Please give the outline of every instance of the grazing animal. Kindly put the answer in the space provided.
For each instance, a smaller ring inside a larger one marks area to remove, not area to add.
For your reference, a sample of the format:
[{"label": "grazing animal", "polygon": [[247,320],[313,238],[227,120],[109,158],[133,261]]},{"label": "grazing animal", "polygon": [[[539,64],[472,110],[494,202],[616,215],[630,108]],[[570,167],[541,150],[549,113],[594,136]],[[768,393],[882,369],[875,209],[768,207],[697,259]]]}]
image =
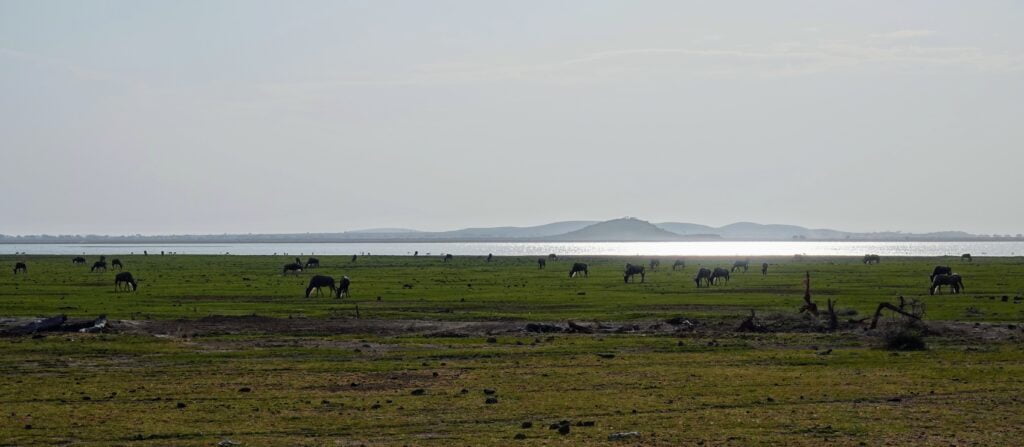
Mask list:
[{"label": "grazing animal", "polygon": [[939,292],[942,285],[949,285],[951,288],[951,293],[956,294],[961,293],[964,289],[962,278],[959,274],[944,274],[942,275],[938,275],[933,278],[929,293],[930,295],[934,295],[938,290]]},{"label": "grazing animal", "polygon": [[27,266],[25,263],[21,262],[16,262],[13,271],[14,274],[22,273],[26,273],[27,275]]},{"label": "grazing animal", "polygon": [[353,254],[351,259],[350,262],[356,262],[357,258],[357,255],[355,254]]},{"label": "grazing animal", "polygon": [[698,289],[701,287],[702,282],[708,287],[710,288],[712,271],[706,268],[700,268],[697,274],[694,279]]},{"label": "grazing animal", "polygon": [[416,257],[418,256],[418,249],[416,252],[415,250],[413,256]]},{"label": "grazing animal", "polygon": [[304,265],[304,268],[319,268],[320,266],[320,262],[318,258],[316,258],[310,257],[306,262]]},{"label": "grazing animal", "polygon": [[339,283],[336,293],[336,298],[343,298],[349,296],[349,287],[351,282],[348,276],[343,276]]},{"label": "grazing animal", "polygon": [[726,269],[722,268],[715,268],[711,275],[711,283],[716,285],[720,283],[720,280],[724,279],[725,283],[728,284],[730,277],[730,271]]},{"label": "grazing animal", "polygon": [[769,264],[767,263],[762,263],[762,266],[761,271],[763,276],[766,276],[768,271],[768,268]]},{"label": "grazing animal", "polygon": [[744,273],[748,271],[749,267],[749,260],[745,260],[743,261],[735,261],[731,269],[731,272],[734,272],[740,269],[742,269]]},{"label": "grazing animal", "polygon": [[105,272],[107,270],[107,266],[106,262],[101,260],[102,261],[95,261],[90,270],[91,272],[95,272],[96,271],[101,270]]},{"label": "grazing animal", "polygon": [[557,255],[554,253],[552,253],[548,255],[548,259],[551,260],[557,260]]},{"label": "grazing animal", "polygon": [[130,272],[121,272],[117,274],[116,273],[114,282],[115,286],[115,291],[122,290],[128,290],[129,285],[131,287],[131,291],[136,291],[138,287],[137,282],[133,276]]},{"label": "grazing animal", "polygon": [[966,253],[961,255],[961,261],[972,262],[973,262],[972,255],[968,253]]},{"label": "grazing animal", "polygon": [[649,265],[651,270],[653,271],[660,267],[660,260],[658,259],[651,259]]},{"label": "grazing animal", "polygon": [[310,280],[305,292],[305,297],[308,298],[312,290],[315,289],[318,296],[321,295],[321,287],[328,287],[330,290],[332,295],[336,294],[335,280],[332,277],[320,275],[314,275]]},{"label": "grazing animal", "polygon": [[583,263],[574,263],[569,273],[569,278],[572,278],[576,276],[581,273],[586,277],[589,277],[588,272],[588,268],[587,264]]},{"label": "grazing animal", "polygon": [[876,254],[869,254],[864,256],[863,261],[864,264],[876,264],[880,263],[880,256]]},{"label": "grazing animal", "polygon": [[489,254],[487,257],[486,262],[490,263],[493,257],[493,254]]},{"label": "grazing animal", "polygon": [[676,270],[677,266],[681,269],[685,269],[685,261],[681,260],[676,260],[672,266],[672,270]]},{"label": "grazing animal", "polygon": [[111,268],[116,268],[119,270],[123,270],[123,265],[119,259],[113,259],[111,262]]},{"label": "grazing animal", "polygon": [[76,265],[83,264],[87,263],[86,262],[86,259],[83,257],[79,256],[74,258],[73,257],[72,263]]},{"label": "grazing animal", "polygon": [[545,269],[546,265],[546,259],[544,258],[538,258],[537,262],[538,266],[538,269]]},{"label": "grazing animal", "polygon": [[636,275],[639,274],[641,277],[641,282],[644,282],[645,276],[645,271],[643,265],[633,265],[627,263],[625,267],[624,276],[624,282],[627,283]]},{"label": "grazing animal", "polygon": [[951,267],[945,266],[935,266],[932,273],[930,276],[930,281],[934,281],[935,277],[939,275],[950,275],[953,273]]},{"label": "grazing animal", "polygon": [[452,254],[446,254],[445,256],[444,254],[443,262],[447,263],[448,262],[454,259]]},{"label": "grazing animal", "polygon": [[302,265],[298,263],[290,263],[283,266],[283,274],[288,274],[286,273],[291,272],[297,274],[303,270]]}]

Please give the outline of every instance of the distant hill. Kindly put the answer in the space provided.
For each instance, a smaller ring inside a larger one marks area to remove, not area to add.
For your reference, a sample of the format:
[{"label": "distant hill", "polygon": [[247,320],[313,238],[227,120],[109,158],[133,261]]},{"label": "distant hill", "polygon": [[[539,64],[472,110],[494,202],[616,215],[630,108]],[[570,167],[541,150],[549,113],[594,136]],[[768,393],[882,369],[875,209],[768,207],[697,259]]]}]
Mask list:
[{"label": "distant hill", "polygon": [[564,241],[670,241],[686,239],[686,237],[676,233],[668,231],[646,221],[634,218],[622,218],[593,224],[583,228],[564,234],[552,237],[553,240]]},{"label": "distant hill", "polygon": [[543,225],[526,227],[501,227],[479,228],[469,228],[451,231],[433,233],[440,238],[485,238],[489,239],[498,238],[542,238],[569,233],[597,223],[599,221],[562,221]]},{"label": "distant hill", "polygon": [[854,233],[827,229],[813,229],[792,225],[740,222],[719,227],[691,223],[667,222],[655,224],[635,218],[622,218],[606,221],[565,221],[526,227],[506,227],[467,228],[449,231],[431,232],[402,228],[375,228],[335,233],[235,234],[195,235],[163,235],[153,236],[131,235],[114,236],[102,235],[39,235],[9,236],[0,234],[0,243],[12,244],[25,243],[243,243],[251,242],[282,243],[359,242],[500,242],[533,241],[667,241],[690,240],[758,240],[763,241],[802,240],[897,241],[967,241],[1024,240],[1024,237],[976,235],[960,231],[946,231],[920,234],[897,232]]},{"label": "distant hill", "polygon": [[422,231],[410,229],[400,228],[370,228],[372,229],[352,230],[345,233],[364,234],[401,234],[418,233],[422,233]]}]

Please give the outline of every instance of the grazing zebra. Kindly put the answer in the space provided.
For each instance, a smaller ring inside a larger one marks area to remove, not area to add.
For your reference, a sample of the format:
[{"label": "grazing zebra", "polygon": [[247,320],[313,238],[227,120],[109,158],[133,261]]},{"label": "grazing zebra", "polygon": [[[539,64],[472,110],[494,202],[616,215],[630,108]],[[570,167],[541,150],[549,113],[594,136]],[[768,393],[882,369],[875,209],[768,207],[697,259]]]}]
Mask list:
[{"label": "grazing zebra", "polygon": [[23,273],[27,274],[27,265],[23,262],[16,262],[13,271],[14,274]]},{"label": "grazing zebra", "polygon": [[569,279],[579,275],[581,272],[585,277],[589,278],[588,272],[588,268],[587,264],[583,263],[578,263],[574,263],[569,273]]},{"label": "grazing zebra", "polygon": [[339,285],[336,292],[336,298],[344,298],[349,296],[349,287],[351,282],[349,276],[343,276],[341,280],[339,281]]},{"label": "grazing zebra", "polygon": [[749,260],[745,260],[743,261],[735,261],[731,269],[731,272],[734,272],[740,269],[742,269],[745,274],[748,271],[749,267]]},{"label": "grazing zebra", "polygon": [[726,269],[722,268],[715,268],[711,275],[711,284],[719,284],[721,279],[724,279],[726,284],[728,284],[730,277],[730,271]]},{"label": "grazing zebra", "polygon": [[701,287],[702,281],[706,287],[710,287],[712,271],[706,268],[700,268],[697,274],[694,279],[698,289]]},{"label": "grazing zebra", "polygon": [[305,297],[309,298],[312,290],[316,290],[318,296],[321,296],[321,287],[328,287],[330,290],[332,295],[336,294],[335,280],[332,277],[320,275],[314,275],[310,280],[305,291]]},{"label": "grazing zebra", "polygon": [[949,285],[951,288],[951,293],[958,294],[965,290],[961,276],[957,274],[942,274],[934,277],[929,292],[930,295],[934,295],[938,290],[939,292],[942,285]]},{"label": "grazing zebra", "polygon": [[930,281],[934,281],[935,277],[941,275],[950,275],[953,273],[951,267],[945,266],[935,266],[930,276]]},{"label": "grazing zebra", "polygon": [[645,273],[643,265],[633,265],[627,263],[625,267],[624,276],[624,282],[627,283],[636,275],[639,274],[641,277],[641,281],[643,284],[645,277]]},{"label": "grazing zebra", "polygon": [[130,272],[121,272],[117,274],[116,273],[114,282],[115,286],[115,291],[122,290],[128,290],[128,287],[130,287],[132,291],[137,291],[137,282],[134,278]]},{"label": "grazing zebra", "polygon": [[676,260],[672,266],[672,270],[676,270],[677,266],[678,267],[685,270],[685,261],[681,260]]}]

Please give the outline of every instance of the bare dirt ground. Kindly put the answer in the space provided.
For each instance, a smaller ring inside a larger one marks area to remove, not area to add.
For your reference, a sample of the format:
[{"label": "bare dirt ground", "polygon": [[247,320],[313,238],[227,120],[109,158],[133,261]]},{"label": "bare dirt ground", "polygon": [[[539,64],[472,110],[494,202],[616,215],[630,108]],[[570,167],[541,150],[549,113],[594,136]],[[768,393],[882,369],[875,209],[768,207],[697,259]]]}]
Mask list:
[{"label": "bare dirt ground", "polygon": [[[553,333],[570,333],[719,336],[738,333],[739,317],[735,321],[722,319],[702,321],[680,317],[661,321],[603,322],[578,320],[574,321],[535,322],[507,320],[489,321],[454,321],[419,319],[296,318],[277,318],[252,315],[248,316],[212,316],[196,319],[150,320],[111,320],[104,332],[126,334],[183,337],[238,334],[289,335],[347,335],[457,337]],[[928,321],[927,328],[932,335],[981,342],[1024,341],[1024,325],[943,321]],[[823,327],[812,319],[786,314],[772,314],[757,318],[766,333],[824,333]],[[843,323],[838,333],[849,335],[868,334],[865,323],[851,320]],[[28,323],[34,320],[23,318],[0,318],[0,330]]]}]

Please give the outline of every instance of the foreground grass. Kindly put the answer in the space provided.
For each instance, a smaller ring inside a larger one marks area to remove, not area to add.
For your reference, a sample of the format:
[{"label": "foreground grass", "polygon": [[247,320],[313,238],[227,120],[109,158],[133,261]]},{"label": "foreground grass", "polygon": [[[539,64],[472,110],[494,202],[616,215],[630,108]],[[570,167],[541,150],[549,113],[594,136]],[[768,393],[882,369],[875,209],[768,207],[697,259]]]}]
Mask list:
[{"label": "foreground grass", "polygon": [[[352,317],[357,303],[363,318],[449,320],[585,320],[622,321],[674,317],[719,320],[718,329],[665,335],[512,335],[460,337],[261,333],[260,329],[234,334],[180,332],[169,335],[69,334],[0,339],[0,445],[215,445],[225,438],[244,445],[581,445],[624,444],[607,440],[611,433],[637,431],[626,445],[1016,445],[1024,435],[1024,346],[1019,341],[1024,307],[1012,300],[1024,287],[1021,258],[980,259],[969,265],[950,259],[885,258],[881,265],[864,266],[857,258],[771,259],[770,275],[736,274],[729,285],[697,290],[691,280],[697,264],[728,266],[730,259],[690,259],[683,273],[664,267],[641,284],[624,284],[620,275],[625,258],[583,258],[592,266],[590,279],[567,279],[569,259],[548,263],[548,270],[537,270],[534,258],[458,258],[446,265],[436,258],[365,257],[352,264],[347,257],[322,257],[321,274],[353,277],[353,299],[302,298],[308,275],[282,277],[277,268],[291,258],[218,256],[121,256],[127,267],[142,281],[138,293],[113,293],[111,273],[92,274],[66,257],[28,257],[29,275],[0,275],[0,317],[54,315],[160,320],[225,315],[301,316],[312,318]],[[1003,337],[932,336],[927,351],[894,353],[879,349],[875,336],[864,332],[748,334],[730,332],[748,309],[792,315],[800,305],[803,272],[811,271],[815,300],[838,299],[841,307],[867,316],[879,302],[900,295],[927,302],[927,320],[999,322]],[[927,275],[935,264],[951,264],[964,275],[968,294],[926,296]],[[547,426],[560,420],[594,423],[560,434]],[[487,404],[484,389],[494,389],[497,403]]]},{"label": "foreground grass", "polygon": [[[803,273],[812,273],[814,298],[823,303],[827,298],[839,301],[839,307],[869,314],[881,300],[892,300],[898,295],[927,302],[929,319],[975,321],[1024,322],[1024,306],[1014,304],[1012,298],[1024,291],[1024,258],[982,258],[969,265],[953,258],[885,258],[881,265],[865,265],[855,258],[814,258],[799,262],[786,258],[753,259],[751,272],[734,274],[729,285],[697,290],[692,280],[698,266],[730,266],[733,259],[689,258],[684,271],[671,271],[672,258],[663,258],[661,270],[648,274],[646,283],[623,284],[621,273],[624,262],[646,263],[649,258],[568,258],[549,263],[546,270],[537,270],[536,257],[507,257],[486,264],[482,257],[457,257],[449,264],[436,257],[362,257],[353,264],[348,257],[321,257],[323,268],[296,276],[282,276],[279,268],[293,257],[276,256],[119,256],[141,283],[138,293],[114,293],[112,273],[89,273],[88,266],[73,266],[68,256],[29,256],[29,275],[0,274],[0,316],[66,315],[90,318],[103,313],[113,318],[194,318],[210,315],[244,315],[329,317],[354,315],[354,304],[359,304],[363,317],[457,320],[513,319],[532,320],[592,319],[605,320],[658,319],[682,314],[692,318],[731,317],[753,310],[791,312],[801,305]],[[303,298],[304,287],[312,273],[352,277],[352,299]],[[967,293],[960,295],[927,296],[928,275],[935,264],[951,265],[964,276]],[[591,278],[568,279],[567,273],[573,261],[590,263]],[[769,276],[761,276],[757,268],[762,260],[771,263]],[[14,265],[15,256],[0,256],[0,266]]]},{"label": "foreground grass", "polygon": [[[822,445],[940,444],[945,445],[1013,445],[1024,435],[1024,351],[1019,344],[997,344],[978,349],[940,341],[928,352],[894,354],[862,345],[854,338],[804,334],[798,341],[786,335],[736,336],[725,339],[619,336],[500,337],[495,344],[481,338],[211,337],[184,339],[79,334],[0,340],[0,400],[5,408],[0,431],[0,445],[57,444],[212,445],[225,438],[248,445],[509,445],[513,442],[573,445],[606,443],[609,433],[639,431],[637,442],[649,445]],[[595,422],[563,436],[546,426],[562,419]],[[498,404],[486,404],[483,389],[495,389]],[[831,355],[819,355],[815,348],[834,347]],[[526,440],[512,440],[520,432]],[[533,428],[520,428],[528,420]]]}]

